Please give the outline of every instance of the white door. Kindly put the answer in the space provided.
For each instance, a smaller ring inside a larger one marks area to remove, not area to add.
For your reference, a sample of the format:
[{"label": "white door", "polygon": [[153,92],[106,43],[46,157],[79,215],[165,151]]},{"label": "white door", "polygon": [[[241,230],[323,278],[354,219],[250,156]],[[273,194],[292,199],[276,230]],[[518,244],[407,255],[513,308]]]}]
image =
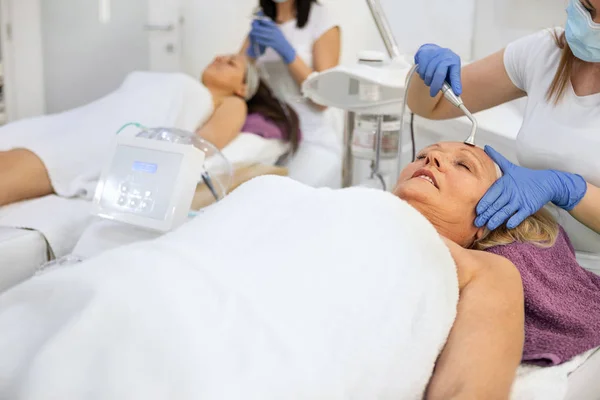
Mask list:
[{"label": "white door", "polygon": [[45,110],[44,81],[43,75],[40,15],[40,7],[39,0],[0,0],[0,84],[2,88],[2,95],[0,99],[0,123],[43,114]]},{"label": "white door", "polygon": [[[147,22],[144,27],[148,37],[149,49],[149,66],[151,70],[169,72],[178,71],[182,71],[182,59],[183,51],[182,47],[183,17],[181,14],[181,6],[180,1],[174,0],[148,0],[148,11]],[[114,1],[124,1],[122,0],[111,0]]]},{"label": "white door", "polygon": [[[82,105],[99,98],[116,89],[130,72],[137,70],[176,71],[181,70],[181,23],[179,2],[171,0],[39,0],[41,8],[42,39],[46,109],[49,113],[62,111]],[[22,0],[9,0],[16,4]]]}]

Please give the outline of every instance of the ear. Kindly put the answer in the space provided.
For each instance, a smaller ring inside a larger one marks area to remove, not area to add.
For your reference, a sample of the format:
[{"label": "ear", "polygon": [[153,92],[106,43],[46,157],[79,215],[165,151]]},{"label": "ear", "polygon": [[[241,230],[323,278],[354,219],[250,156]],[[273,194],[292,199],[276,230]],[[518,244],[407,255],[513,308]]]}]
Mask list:
[{"label": "ear", "polygon": [[242,85],[236,89],[234,93],[238,96],[242,98],[245,98],[246,94],[247,94],[248,88],[246,84],[242,84]]},{"label": "ear", "polygon": [[487,236],[488,236],[489,232],[489,231],[486,226],[484,226],[482,227],[477,229],[477,230],[475,234],[475,241],[477,241],[481,240]]}]

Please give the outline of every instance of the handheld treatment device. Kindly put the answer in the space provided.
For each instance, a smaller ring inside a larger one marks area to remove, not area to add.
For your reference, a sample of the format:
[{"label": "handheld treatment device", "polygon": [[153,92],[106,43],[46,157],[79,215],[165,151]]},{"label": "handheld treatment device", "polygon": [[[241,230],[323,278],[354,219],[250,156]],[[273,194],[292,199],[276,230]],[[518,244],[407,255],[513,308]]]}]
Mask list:
[{"label": "handheld treatment device", "polygon": [[[231,166],[216,148],[204,140],[189,132],[168,128],[146,129],[134,136],[125,134],[117,135],[112,155],[102,173],[94,197],[92,214],[110,220],[117,221],[160,232],[170,231],[186,221],[198,182],[205,183],[217,201],[224,196],[231,181]],[[216,155],[222,166],[222,173],[209,173],[205,162],[210,155]]]}]

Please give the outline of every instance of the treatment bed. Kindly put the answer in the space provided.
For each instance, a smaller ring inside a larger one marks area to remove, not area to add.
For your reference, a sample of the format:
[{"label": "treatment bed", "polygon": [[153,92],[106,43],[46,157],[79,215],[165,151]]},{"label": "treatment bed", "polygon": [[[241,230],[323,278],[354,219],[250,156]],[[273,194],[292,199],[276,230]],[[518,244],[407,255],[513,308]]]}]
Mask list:
[{"label": "treatment bed", "polygon": [[[0,208],[0,292],[28,278],[43,264],[54,259],[70,254],[92,220],[90,214],[91,204],[89,200],[78,198],[64,198],[54,195],[13,204]],[[277,140],[265,139],[253,134],[241,134],[222,152],[237,169],[234,173],[234,187],[253,176],[269,173],[288,174],[280,169],[273,167],[281,156],[289,149],[287,144]],[[207,203],[206,197],[196,199],[196,208]]]},{"label": "treatment bed", "polygon": [[[14,122],[0,128],[0,151],[16,148],[30,149],[40,156],[48,169],[54,188],[60,196],[49,196],[0,208],[0,226],[2,230],[0,240],[0,291],[26,278],[43,262],[69,254],[88,223],[90,203],[104,158],[110,154],[111,137],[127,122],[138,122],[150,127],[166,126],[192,131],[198,126],[198,110],[207,106],[207,99],[197,80],[182,74],[165,74],[142,72],[132,72],[117,90],[89,104],[62,113],[37,117]],[[299,181],[334,187],[340,175],[341,157],[333,151],[317,146],[307,146],[296,160],[288,161],[290,174]],[[251,165],[276,165],[289,151],[289,144],[276,139],[265,139],[252,133],[242,133],[224,149],[223,153],[232,164]]]}]

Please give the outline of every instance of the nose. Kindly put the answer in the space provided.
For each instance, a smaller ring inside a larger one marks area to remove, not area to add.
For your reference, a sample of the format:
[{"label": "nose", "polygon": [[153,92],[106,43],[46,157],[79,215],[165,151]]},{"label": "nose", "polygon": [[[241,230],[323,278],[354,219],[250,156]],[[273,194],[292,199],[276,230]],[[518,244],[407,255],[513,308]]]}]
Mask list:
[{"label": "nose", "polygon": [[426,165],[430,165],[434,166],[439,169],[442,165],[443,159],[443,157],[441,153],[436,151],[431,151],[427,153],[426,161]]}]

